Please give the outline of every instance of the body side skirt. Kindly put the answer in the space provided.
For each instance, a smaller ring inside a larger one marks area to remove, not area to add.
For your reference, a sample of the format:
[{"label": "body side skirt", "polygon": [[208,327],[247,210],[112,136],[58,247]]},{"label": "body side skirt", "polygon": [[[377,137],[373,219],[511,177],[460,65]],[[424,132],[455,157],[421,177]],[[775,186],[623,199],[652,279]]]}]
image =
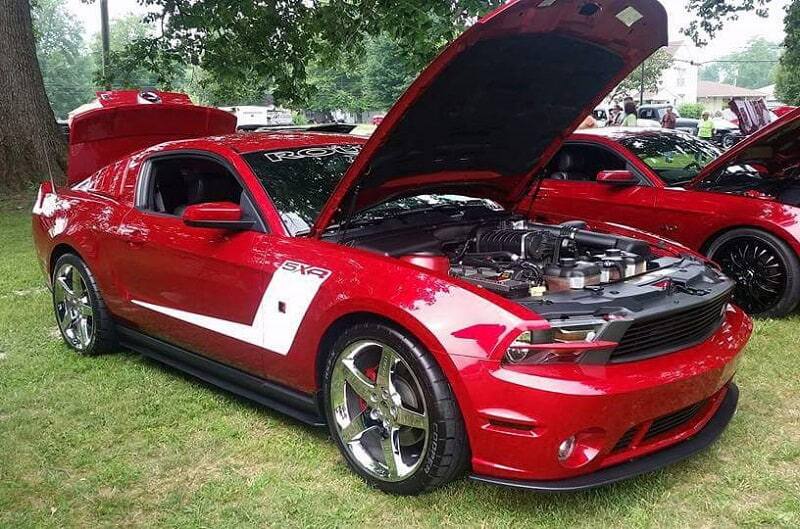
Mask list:
[{"label": "body side skirt", "polygon": [[145,356],[170,366],[215,386],[282,413],[311,426],[320,427],[325,425],[325,421],[320,413],[316,397],[255,376],[240,370],[149,336],[130,328],[117,325],[121,345]]}]

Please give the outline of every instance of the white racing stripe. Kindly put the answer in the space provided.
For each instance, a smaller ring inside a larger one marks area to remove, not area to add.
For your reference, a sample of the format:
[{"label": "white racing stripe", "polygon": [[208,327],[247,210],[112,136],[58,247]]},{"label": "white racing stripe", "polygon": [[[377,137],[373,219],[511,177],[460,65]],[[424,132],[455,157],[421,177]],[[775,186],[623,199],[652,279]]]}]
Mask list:
[{"label": "white racing stripe", "polygon": [[293,343],[302,320],[321,286],[332,275],[329,270],[294,261],[285,261],[276,271],[265,291],[252,323],[249,325],[132,299],[132,303],[203,328],[283,355],[287,355]]}]

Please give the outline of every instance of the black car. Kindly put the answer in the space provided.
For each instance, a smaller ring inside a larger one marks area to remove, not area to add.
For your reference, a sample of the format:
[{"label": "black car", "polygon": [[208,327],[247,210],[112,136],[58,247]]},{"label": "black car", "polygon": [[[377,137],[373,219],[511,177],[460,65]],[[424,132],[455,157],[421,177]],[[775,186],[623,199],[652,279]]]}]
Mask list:
[{"label": "black car", "polygon": [[[731,123],[720,119],[715,119],[715,130],[712,141],[722,148],[727,149],[738,143],[745,137],[741,132],[739,128]],[[660,123],[667,109],[670,105],[663,104],[659,105],[642,105],[637,112],[640,119],[646,119],[656,121]],[[699,120],[691,118],[681,118],[677,110],[673,110],[678,117],[676,125],[676,129],[688,132],[694,135],[698,135]]]}]

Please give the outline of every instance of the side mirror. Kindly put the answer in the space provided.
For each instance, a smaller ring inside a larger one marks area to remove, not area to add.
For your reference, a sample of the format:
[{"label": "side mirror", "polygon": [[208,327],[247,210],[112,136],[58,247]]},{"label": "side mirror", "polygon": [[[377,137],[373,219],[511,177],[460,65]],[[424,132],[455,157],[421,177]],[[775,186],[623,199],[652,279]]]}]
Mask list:
[{"label": "side mirror", "polygon": [[596,180],[597,182],[615,185],[635,185],[639,183],[638,179],[631,171],[625,170],[610,170],[608,171],[600,171],[597,175]]},{"label": "side mirror", "polygon": [[191,205],[184,210],[182,217],[183,221],[187,226],[231,230],[247,230],[252,228],[255,223],[251,220],[242,220],[243,212],[240,206],[231,202],[211,202]]}]

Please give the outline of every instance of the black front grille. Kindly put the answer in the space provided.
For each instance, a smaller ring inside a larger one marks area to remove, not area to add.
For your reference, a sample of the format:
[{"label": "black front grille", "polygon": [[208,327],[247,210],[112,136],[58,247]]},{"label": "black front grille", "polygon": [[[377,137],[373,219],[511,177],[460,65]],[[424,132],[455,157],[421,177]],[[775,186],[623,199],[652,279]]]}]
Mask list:
[{"label": "black front grille", "polygon": [[673,413],[654,420],[643,438],[643,443],[661,434],[665,433],[686,423],[693,419],[706,402],[704,400],[693,405]]},{"label": "black front grille", "polygon": [[613,448],[611,452],[617,452],[622,450],[627,449],[637,431],[637,427],[635,427],[628,430],[619,440]]},{"label": "black front grille", "polygon": [[[694,419],[703,408],[707,402],[705,400],[672,413],[658,418],[652,421],[647,431],[638,444],[645,444],[650,440],[662,434],[678,428]],[[633,439],[643,426],[639,425],[628,430],[618,441],[612,449],[612,453],[619,452],[628,448]]]},{"label": "black front grille", "polygon": [[611,355],[611,362],[628,361],[685,348],[701,342],[718,329],[722,321],[723,308],[729,303],[729,295],[725,295],[701,304],[663,316],[654,317],[633,322]]}]

